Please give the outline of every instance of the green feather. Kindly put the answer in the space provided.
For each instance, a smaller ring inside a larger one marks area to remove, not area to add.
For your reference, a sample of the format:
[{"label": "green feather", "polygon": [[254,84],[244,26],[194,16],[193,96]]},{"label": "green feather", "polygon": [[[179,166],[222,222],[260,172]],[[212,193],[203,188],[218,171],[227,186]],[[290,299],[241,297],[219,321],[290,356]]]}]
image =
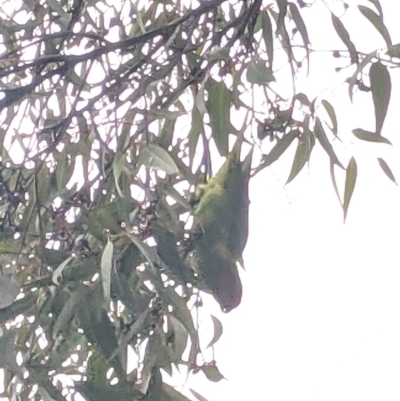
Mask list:
[{"label": "green feather", "polygon": [[198,271],[203,280],[206,287],[212,292],[222,308],[228,311],[240,304],[241,292],[241,285],[236,265],[236,261],[240,260],[247,241],[248,233],[248,208],[249,204],[248,187],[250,176],[252,153],[251,151],[244,161],[240,163],[240,143],[234,148],[221,168],[214,177],[209,180],[201,189],[201,196],[194,213],[196,223],[199,228],[199,232],[194,244],[196,258],[198,262]]}]

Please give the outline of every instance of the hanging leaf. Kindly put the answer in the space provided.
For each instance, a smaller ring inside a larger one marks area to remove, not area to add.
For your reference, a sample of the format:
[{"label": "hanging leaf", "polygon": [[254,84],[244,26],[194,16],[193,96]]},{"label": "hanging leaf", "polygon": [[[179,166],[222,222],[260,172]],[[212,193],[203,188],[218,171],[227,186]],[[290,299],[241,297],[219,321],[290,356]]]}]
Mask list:
[{"label": "hanging leaf", "polygon": [[357,164],[354,158],[352,158],[349,163],[346,170],[346,176],[344,196],[343,205],[344,216],[344,220],[346,220],[347,213],[350,202],[352,197],[356,182],[357,176]]},{"label": "hanging leaf", "polygon": [[298,146],[294,158],[291,171],[288,179],[286,183],[287,184],[293,180],[303,168],[304,166],[309,160],[312,148],[311,135],[309,132],[305,132],[299,137],[298,142]]},{"label": "hanging leaf", "polygon": [[310,54],[309,50],[310,42],[307,29],[303,19],[295,3],[290,2],[289,5],[289,9],[293,19],[300,34],[302,38],[304,45],[306,51],[308,64],[309,64],[309,54]]},{"label": "hanging leaf", "polygon": [[343,24],[338,17],[337,17],[333,14],[331,14],[331,18],[336,32],[349,51],[350,55],[351,63],[354,64],[358,64],[358,57],[357,50],[350,38],[350,36],[347,30]]},{"label": "hanging leaf", "polygon": [[395,183],[397,186],[397,183],[393,173],[392,172],[390,168],[384,159],[380,158],[378,158],[378,161],[380,166],[389,179]]},{"label": "hanging leaf", "polygon": [[340,204],[342,204],[342,203],[339,192],[337,185],[336,180],[334,169],[335,164],[331,161],[330,166],[330,174],[333,187],[334,187],[335,193],[338,199]]},{"label": "hanging leaf", "polygon": [[147,167],[152,168],[156,170],[160,170],[164,171],[167,175],[174,175],[179,173],[179,170],[176,164],[172,158],[166,150],[154,144],[149,144],[145,147],[144,147],[140,153],[138,163],[146,166]]},{"label": "hanging leaf", "polygon": [[392,145],[390,141],[384,137],[380,136],[373,132],[368,131],[361,129],[354,129],[352,132],[357,138],[365,141],[379,143],[383,143],[387,144]]},{"label": "hanging leaf", "polygon": [[378,11],[380,17],[383,18],[383,11],[380,3],[379,0],[369,0],[370,2],[374,4],[374,5]]},{"label": "hanging leaf", "polygon": [[204,373],[208,380],[212,381],[213,382],[218,382],[224,379],[224,377],[220,372],[218,368],[213,364],[209,364],[201,367],[201,369]]},{"label": "hanging leaf", "polygon": [[101,259],[101,276],[102,280],[103,292],[105,303],[108,308],[108,304],[109,306],[111,295],[110,297],[111,279],[111,271],[113,264],[113,244],[108,237],[107,243],[104,249]]},{"label": "hanging leaf", "polygon": [[57,186],[58,193],[62,193],[65,189],[65,187],[67,183],[68,173],[69,173],[68,168],[68,154],[65,148],[64,148],[62,152],[61,151],[57,160],[56,176]]},{"label": "hanging leaf", "polygon": [[249,83],[262,85],[270,82],[275,80],[275,79],[270,69],[266,66],[265,62],[260,60],[255,60],[254,58],[250,62],[247,69],[246,74],[246,78]]},{"label": "hanging leaf", "polygon": [[211,315],[212,321],[213,321],[214,331],[214,335],[212,339],[206,348],[210,348],[211,347],[219,340],[223,333],[223,327],[221,322],[215,316]]},{"label": "hanging leaf", "polygon": [[282,32],[280,31],[285,30],[284,23],[285,16],[287,15],[287,9],[288,1],[286,0],[277,0],[277,1],[279,12],[277,23],[277,32]]},{"label": "hanging leaf", "polygon": [[274,54],[273,37],[272,25],[271,20],[267,11],[263,10],[261,13],[262,34],[266,49],[268,60],[269,68],[272,70]]},{"label": "hanging leaf", "polygon": [[380,62],[377,62],[371,65],[370,72],[370,76],[371,88],[375,111],[376,121],[376,134],[380,135],[387,112],[391,95],[391,80],[390,75],[386,67]]},{"label": "hanging leaf", "polygon": [[332,146],[327,137],[319,118],[317,118],[315,124],[315,135],[318,140],[325,151],[329,156],[333,163],[338,165],[339,167],[344,168],[338,159],[337,156],[334,151]]},{"label": "hanging leaf", "polygon": [[230,121],[231,93],[223,82],[217,82],[212,80],[208,89],[208,94],[207,109],[209,114],[212,131],[212,135],[219,152],[223,156],[227,156],[229,151],[228,142],[228,138],[230,130]]},{"label": "hanging leaf", "polygon": [[332,105],[326,100],[322,100],[322,104],[327,112],[329,116],[332,123],[332,131],[337,138],[338,130],[338,126],[336,114],[334,109]]},{"label": "hanging leaf", "polygon": [[190,162],[193,163],[193,160],[196,149],[198,142],[199,137],[202,131],[204,131],[203,120],[202,116],[199,111],[196,107],[193,107],[192,111],[191,128],[188,136],[189,138],[188,146],[189,148],[189,154]]},{"label": "hanging leaf", "polygon": [[260,167],[257,171],[270,165],[276,161],[286,150],[291,144],[295,138],[299,136],[300,132],[299,130],[293,130],[278,140],[276,145],[271,150],[268,155],[263,155],[262,163]]},{"label": "hanging leaf", "polygon": [[120,188],[119,181],[122,171],[124,159],[123,154],[122,154],[118,152],[118,153],[115,154],[113,161],[113,172],[115,184],[115,187],[120,197],[123,197],[123,194]]},{"label": "hanging leaf", "polygon": [[388,48],[392,47],[392,43],[390,35],[385,25],[384,25],[382,16],[381,16],[377,14],[371,9],[367,7],[360,5],[358,7],[363,16],[368,19],[382,36],[385,41]]},{"label": "hanging leaf", "polygon": [[70,256],[57,267],[52,276],[52,280],[55,285],[59,285],[62,278],[62,273],[63,271],[67,266],[73,258],[73,256]]}]

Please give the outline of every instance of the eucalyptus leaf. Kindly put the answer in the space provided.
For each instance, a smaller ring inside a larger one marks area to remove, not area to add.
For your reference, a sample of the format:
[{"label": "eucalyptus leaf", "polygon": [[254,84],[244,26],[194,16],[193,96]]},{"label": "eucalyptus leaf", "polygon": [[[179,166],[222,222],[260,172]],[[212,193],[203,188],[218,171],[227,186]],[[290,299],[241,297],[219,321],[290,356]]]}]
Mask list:
[{"label": "eucalyptus leaf", "polygon": [[219,152],[222,156],[226,156],[229,150],[228,143],[228,138],[230,131],[230,112],[232,95],[223,82],[209,81],[208,94],[208,100],[206,104],[210,119],[210,123],[212,130],[212,135]]},{"label": "eucalyptus leaf", "polygon": [[389,179],[395,183],[397,186],[397,182],[393,173],[389,166],[384,159],[380,158],[376,159],[378,160],[380,166]]},{"label": "eucalyptus leaf", "polygon": [[354,158],[351,158],[346,170],[346,174],[345,187],[343,205],[344,216],[344,220],[346,220],[348,210],[349,206],[354,190],[357,178],[357,164]]},{"label": "eucalyptus leaf", "polygon": [[351,41],[350,36],[347,30],[340,19],[333,14],[331,14],[331,17],[334,28],[339,37],[345,45],[349,51],[350,55],[351,62],[357,64],[358,64],[358,53],[356,48],[353,42]]},{"label": "eucalyptus leaf", "polygon": [[173,159],[166,150],[154,144],[149,144],[141,150],[139,157],[139,163],[144,165],[147,167],[152,168],[156,170],[161,170],[170,175],[174,175],[179,173],[179,169]]},{"label": "eucalyptus leaf", "polygon": [[270,82],[275,80],[275,79],[270,69],[266,65],[264,61],[256,60],[253,59],[249,64],[246,74],[246,78],[249,83],[262,85]]},{"label": "eucalyptus leaf", "polygon": [[101,259],[101,276],[103,289],[103,293],[106,306],[108,307],[111,298],[110,294],[111,288],[111,272],[113,265],[113,244],[108,237],[107,243],[104,249]]},{"label": "eucalyptus leaf", "polygon": [[358,128],[359,129],[354,129],[352,132],[358,139],[370,142],[381,143],[392,145],[390,141],[387,139],[373,132],[368,131]]},{"label": "eucalyptus leaf", "polygon": [[371,89],[375,111],[376,123],[376,134],[380,135],[382,130],[383,124],[387,113],[390,100],[391,96],[391,80],[390,75],[386,67],[380,62],[377,62],[371,65],[370,74]]}]

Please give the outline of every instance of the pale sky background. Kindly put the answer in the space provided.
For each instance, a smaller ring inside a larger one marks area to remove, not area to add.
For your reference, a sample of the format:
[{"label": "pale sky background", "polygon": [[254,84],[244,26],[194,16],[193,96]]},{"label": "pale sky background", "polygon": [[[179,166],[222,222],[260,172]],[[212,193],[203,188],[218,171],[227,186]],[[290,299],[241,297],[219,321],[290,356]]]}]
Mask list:
[{"label": "pale sky background", "polygon": [[[327,97],[334,105],[339,116],[339,129],[347,140],[345,152],[357,154],[358,179],[345,226],[341,209],[330,181],[328,159],[319,146],[314,151],[309,168],[305,168],[293,182],[285,186],[295,148],[283,159],[258,175],[251,183],[250,234],[245,254],[246,271],[242,275],[244,294],[242,304],[226,316],[213,309],[224,325],[224,334],[215,347],[215,359],[226,380],[214,384],[202,379],[201,372],[191,380],[194,389],[211,401],[228,400],[233,401],[250,400],[287,401],[300,400],[315,401],[400,400],[400,249],[399,242],[400,220],[400,191],[380,169],[375,157],[383,155],[400,181],[398,108],[400,104],[400,76],[397,70],[391,70],[393,88],[391,102],[383,133],[394,146],[372,145],[353,138],[350,129],[359,128],[374,130],[374,117],[371,95],[363,93],[355,97],[354,107],[350,107],[347,94],[348,86],[335,87],[342,81],[333,71],[333,57],[316,55],[307,88],[318,94],[325,88],[336,89],[332,98]],[[370,23],[354,10],[343,19],[357,48],[369,52],[385,44]],[[343,48],[335,35],[329,36],[326,30],[331,18],[322,4],[308,13],[307,25],[312,39],[319,37],[320,43],[313,42],[313,48]],[[400,29],[398,23],[400,3],[392,0],[381,0],[386,23],[394,43],[400,42]],[[342,162],[347,165],[347,155]]]}]

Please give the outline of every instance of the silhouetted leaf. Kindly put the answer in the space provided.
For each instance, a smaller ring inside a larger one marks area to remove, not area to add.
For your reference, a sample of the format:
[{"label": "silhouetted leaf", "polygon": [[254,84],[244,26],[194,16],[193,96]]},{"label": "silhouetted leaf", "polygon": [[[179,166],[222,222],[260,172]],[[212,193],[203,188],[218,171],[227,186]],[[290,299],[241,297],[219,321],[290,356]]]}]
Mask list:
[{"label": "silhouetted leaf", "polygon": [[103,253],[101,259],[101,275],[103,291],[104,298],[106,307],[108,307],[111,297],[110,298],[111,284],[111,272],[113,265],[113,244],[108,237],[106,246],[104,248]]},{"label": "silhouetted leaf", "polygon": [[390,168],[384,159],[380,158],[378,158],[379,165],[380,165],[382,169],[389,179],[395,183],[397,186],[397,183],[393,173],[392,172]]},{"label": "silhouetted leaf", "polygon": [[[364,16],[366,18],[370,21],[382,36],[385,41],[388,48],[390,48],[392,44],[391,38],[389,33],[385,25],[384,25],[382,16],[381,16],[377,14],[371,9],[367,7],[360,5],[358,7],[360,11]],[[380,12],[382,12],[382,10],[379,5]]]},{"label": "silhouetted leaf", "polygon": [[224,377],[216,366],[212,364],[208,364],[201,367],[201,369],[204,373],[206,375],[207,379],[213,382],[218,382],[224,379]]},{"label": "silhouetted leaf", "polygon": [[371,88],[375,111],[376,121],[376,134],[380,135],[382,128],[387,112],[391,95],[391,80],[390,75],[386,67],[382,63],[378,62],[373,64],[370,69],[370,76]]},{"label": "silhouetted leaf", "polygon": [[140,152],[139,163],[156,170],[161,170],[170,175],[178,174],[179,170],[174,161],[167,151],[162,148],[158,146],[153,144],[149,144]]},{"label": "silhouetted leaf", "polygon": [[326,100],[322,100],[322,104],[326,110],[331,120],[332,124],[332,132],[333,132],[336,137],[338,133],[338,126],[336,114],[334,109],[332,105]]},{"label": "silhouetted leaf", "polygon": [[346,220],[349,205],[352,197],[356,182],[357,176],[357,164],[354,158],[352,158],[349,163],[346,170],[346,176],[344,196],[343,205],[344,216],[344,220]]},{"label": "silhouetted leaf", "polygon": [[218,320],[215,316],[211,315],[212,320],[213,322],[214,330],[214,334],[212,339],[206,348],[212,347],[214,344],[218,342],[223,333],[223,328],[222,324],[219,319]]},{"label": "silhouetted leaf", "polygon": [[332,146],[327,137],[319,118],[317,118],[315,124],[315,135],[318,140],[325,151],[329,156],[333,163],[338,165],[339,167],[343,168],[342,164],[340,162],[337,157],[336,153],[334,151]]},{"label": "silhouetted leaf", "polygon": [[373,132],[368,131],[361,129],[354,129],[352,132],[357,138],[365,141],[379,143],[383,143],[391,145],[390,141],[383,137]]},{"label": "silhouetted leaf", "polygon": [[291,144],[295,138],[299,136],[300,132],[299,130],[294,130],[283,136],[281,139],[278,139],[277,143],[268,154],[263,156],[263,161],[261,167],[262,168],[266,167],[270,165],[274,162],[279,159],[279,158],[287,149]]},{"label": "silhouetted leaf", "polygon": [[272,71],[274,52],[273,37],[272,26],[270,18],[267,10],[266,10],[261,11],[262,34],[265,45],[268,58],[269,67]]},{"label": "silhouetted leaf", "polygon": [[209,81],[210,85],[208,89],[208,95],[207,108],[210,118],[210,123],[212,130],[212,135],[219,152],[222,156],[226,156],[229,150],[228,145],[228,137],[230,130],[230,121],[231,93],[223,82]]},{"label": "silhouetted leaf", "polygon": [[305,132],[299,137],[298,142],[298,146],[294,158],[291,171],[288,179],[286,183],[287,184],[293,180],[303,168],[304,166],[309,160],[313,145],[311,139],[311,133]]},{"label": "silhouetted leaf", "polygon": [[301,36],[306,50],[308,63],[309,63],[309,50],[310,42],[306,25],[295,3],[291,2],[289,2],[289,9],[294,21]]},{"label": "silhouetted leaf", "polygon": [[358,57],[357,50],[354,45],[350,38],[350,36],[347,30],[343,24],[340,19],[333,14],[331,14],[331,18],[336,32],[349,51],[350,55],[351,63],[358,63]]},{"label": "silhouetted leaf", "polygon": [[268,67],[266,66],[264,61],[256,60],[252,59],[250,62],[246,72],[246,78],[249,83],[262,85],[270,82],[275,80],[274,76]]}]

